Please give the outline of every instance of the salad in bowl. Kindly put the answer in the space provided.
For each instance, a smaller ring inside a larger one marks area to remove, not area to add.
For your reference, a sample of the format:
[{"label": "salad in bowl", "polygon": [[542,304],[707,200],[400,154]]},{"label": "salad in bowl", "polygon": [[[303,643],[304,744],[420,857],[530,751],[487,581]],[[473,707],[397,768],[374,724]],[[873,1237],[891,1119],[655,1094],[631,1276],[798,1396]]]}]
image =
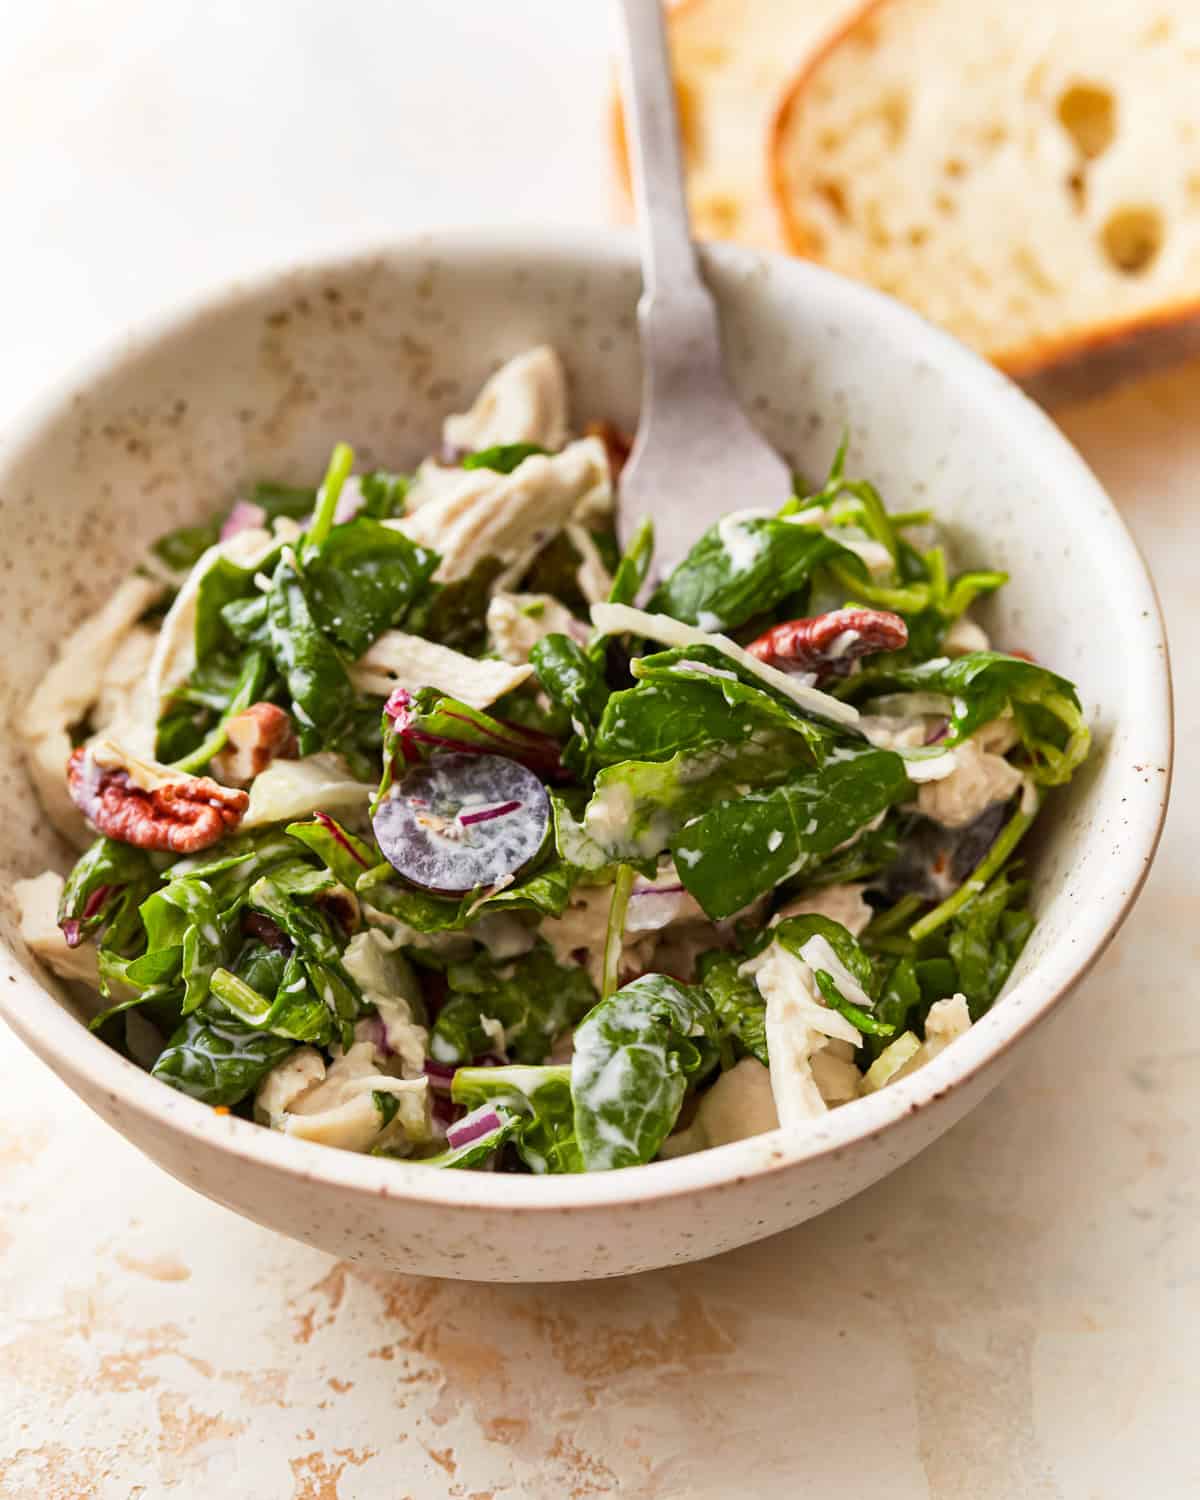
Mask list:
[{"label": "salad in bowl", "polygon": [[604,423],[571,437],[564,370],[551,348],[536,348],[497,370],[469,411],[446,418],[441,448],[412,474],[355,471],[353,450],[339,444],[314,490],[260,483],[210,523],[170,532],[69,640],[26,706],[20,731],[46,815],[82,852],[66,879],[52,871],[16,885],[24,941],[54,973],[88,991],[92,1027],[172,1089],[306,1140],[445,1167],[564,1173],[628,1167],[810,1122],[910,1074],[965,1032],[995,1001],[1033,926],[1020,846],[1046,796],[1071,777],[1089,749],[1085,718],[1073,685],[1016,649],[994,650],[972,607],[1007,581],[997,570],[956,571],[930,510],[888,510],[871,483],[846,476],[841,450],[823,484],[803,485],[780,511],[739,503],[666,575],[656,573],[650,520],[620,554],[611,512],[627,440]]}]

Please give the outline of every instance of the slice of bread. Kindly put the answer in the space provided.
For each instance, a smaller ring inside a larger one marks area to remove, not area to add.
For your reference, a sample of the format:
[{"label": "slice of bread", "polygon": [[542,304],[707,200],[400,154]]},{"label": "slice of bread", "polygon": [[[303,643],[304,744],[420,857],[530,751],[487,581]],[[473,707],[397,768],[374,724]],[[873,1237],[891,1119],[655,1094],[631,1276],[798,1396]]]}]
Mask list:
[{"label": "slice of bread", "polygon": [[[736,240],[763,248],[784,248],[768,180],[766,152],[772,118],[781,94],[812,50],[847,11],[849,0],[678,0],[670,9],[669,30],[694,229],[697,237]],[[611,114],[611,141],[616,189],[614,206],[617,216],[626,222],[632,217],[628,160],[619,98],[614,90]]]},{"label": "slice of bread", "polygon": [[902,298],[1047,396],[1093,387],[1123,373],[1200,348],[1200,7],[1195,0],[1010,0],[870,0],[802,67],[778,107],[769,142],[771,188],[789,248]]}]

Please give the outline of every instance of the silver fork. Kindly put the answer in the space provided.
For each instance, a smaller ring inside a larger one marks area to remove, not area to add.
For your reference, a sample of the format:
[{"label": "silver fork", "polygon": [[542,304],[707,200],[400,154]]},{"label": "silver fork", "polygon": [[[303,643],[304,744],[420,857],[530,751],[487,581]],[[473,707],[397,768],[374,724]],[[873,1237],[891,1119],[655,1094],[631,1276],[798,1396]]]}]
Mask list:
[{"label": "silver fork", "polygon": [[632,452],[621,477],[616,530],[623,546],[643,517],[651,516],[655,526],[655,566],[660,575],[676,563],[705,529],[731,510],[760,505],[777,508],[791,495],[790,469],[750,423],[734,395],[726,374],[715,304],[701,277],[691,241],[676,110],[663,13],[658,0],[620,0],[623,23],[623,90],[639,231],[644,288],[638,307],[644,373],[640,421]]}]

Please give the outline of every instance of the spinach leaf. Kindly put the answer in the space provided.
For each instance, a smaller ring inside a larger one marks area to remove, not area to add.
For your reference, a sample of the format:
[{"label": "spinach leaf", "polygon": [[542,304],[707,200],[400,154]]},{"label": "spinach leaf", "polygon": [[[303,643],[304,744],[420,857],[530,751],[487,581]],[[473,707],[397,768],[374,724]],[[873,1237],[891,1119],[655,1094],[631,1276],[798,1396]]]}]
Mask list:
[{"label": "spinach leaf", "polygon": [[452,1099],[470,1110],[489,1102],[513,1114],[520,1122],[513,1137],[518,1154],[535,1174],[583,1171],[584,1165],[576,1139],[572,1095],[572,1068],[566,1065],[470,1068],[458,1068],[452,1083]]},{"label": "spinach leaf", "polygon": [[912,795],[903,760],[893,752],[872,750],[832,760],[817,770],[804,770],[774,789],[749,791],[734,801],[722,802],[686,825],[674,839],[673,847],[680,879],[712,919],[733,916],[761,895],[818,864],[890,806]]},{"label": "spinach leaf", "polygon": [[700,988],[682,985],[666,976],[650,974],[633,981],[594,1008],[577,1027],[571,1073],[576,1136],[586,1170],[606,1170],[651,1161],[675,1125],[690,1081],[704,1074],[716,1060],[717,1021],[710,1000]]},{"label": "spinach leaf", "polygon": [[578,883],[581,872],[555,856],[551,857],[537,869],[504,889],[481,899],[477,897],[468,904],[463,902],[464,919],[471,922],[490,912],[501,910],[531,911],[552,917],[561,916],[567,907],[572,889]]},{"label": "spinach leaf", "polygon": [[157,883],[157,873],[146,851],[101,835],[94,841],[76,863],[66,881],[60,898],[57,920],[71,946],[111,922],[126,890],[133,887],[139,902]]},{"label": "spinach leaf", "polygon": [[217,556],[204,573],[197,587],[195,630],[195,646],[197,665],[203,666],[235,649],[239,644],[226,623],[224,612],[229,605],[259,595],[253,580],[259,571],[269,575],[277,556],[277,551],[255,568],[243,568],[224,556]]},{"label": "spinach leaf", "polygon": [[445,976],[450,994],[439,1014],[430,1039],[430,1053],[438,1062],[462,1064],[494,1051],[495,1042],[482,1025],[484,1017],[499,1022],[504,1029],[506,1051],[516,1063],[544,1064],[556,1039],[569,1029],[596,1003],[596,992],[586,972],[575,965],[559,965],[549,945],[540,940],[528,954],[499,964],[484,952],[469,961],[449,964]]},{"label": "spinach leaf", "polygon": [[196,1012],[188,1016],[173,1035],[152,1069],[153,1076],[207,1105],[234,1106],[252,1092],[271,1069],[295,1048],[295,1041],[255,1030],[233,1020],[220,1019]]},{"label": "spinach leaf", "polygon": [[847,846],[834,852],[804,873],[804,884],[809,887],[866,881],[893,865],[900,851],[903,815],[890,814],[879,827],[865,829]]},{"label": "spinach leaf", "polygon": [[177,938],[180,954],[180,971],[186,989],[182,1011],[185,1016],[199,1008],[207,998],[213,971],[227,961],[233,941],[235,926],[232,912],[220,912],[212,890],[205,881],[194,876],[172,880],[148,898],[141,908],[142,918],[151,951],[174,946]]},{"label": "spinach leaf", "polygon": [[159,537],[151,546],[150,551],[172,571],[180,575],[188,573],[204,553],[219,540],[221,522],[215,519],[209,522],[177,528]]},{"label": "spinach leaf", "polygon": [[402,883],[391,866],[383,861],[360,878],[357,887],[360,898],[372,907],[422,933],[463,930],[489,912],[497,910],[528,910],[555,917],[562,915],[581,873],[559,858],[553,857],[537,869],[501,891],[488,895],[472,892],[457,900],[428,893]]},{"label": "spinach leaf", "polygon": [[328,875],[301,861],[281,865],[254,883],[247,897],[248,906],[270,918],[295,946],[314,991],[332,1014],[347,1027],[364,1012],[360,989],[341,961],[346,939],[339,930],[335,932],[334,919],[305,899],[331,886]]},{"label": "spinach leaf", "polygon": [[325,746],[337,746],[350,727],[355,704],[355,693],[340,656],[323,633],[306,594],[305,585],[293,561],[282,557],[276,568],[268,598],[268,617],[272,649],[277,663],[286,680],[294,716],[301,725],[301,754],[309,754]]},{"label": "spinach leaf", "polygon": [[956,992],[958,980],[956,965],[947,956],[919,959],[915,965],[916,978],[921,990],[923,1012],[938,1000],[951,996]]},{"label": "spinach leaf", "polygon": [[283,982],[290,956],[283,948],[271,944],[258,937],[249,937],[244,941],[232,968],[233,974],[264,996],[274,996]]},{"label": "spinach leaf", "polygon": [[223,911],[241,901],[258,878],[282,863],[296,860],[296,846],[278,829],[269,828],[240,833],[224,841],[211,853],[178,861],[169,872],[169,879],[195,878],[204,880],[212,891],[218,908]]},{"label": "spinach leaf", "polygon": [[363,516],[345,524],[334,526],[322,544],[304,554],[304,585],[309,608],[319,628],[338,642],[351,658],[358,658],[386,630],[397,627],[428,584],[439,561],[437,554],[414,544],[406,536],[369,517]]},{"label": "spinach leaf", "polygon": [[518,443],[497,445],[467,454],[460,460],[460,466],[465,470],[489,469],[504,474],[511,474],[527,457],[548,455],[550,450],[534,443],[522,442]]},{"label": "spinach leaf", "polygon": [[633,661],[632,668],[638,684],[610,696],[595,738],[595,758],[604,765],[627,760],[662,760],[684,751],[694,753],[714,745],[743,743],[763,734],[796,738],[791,747],[792,759],[822,761],[834,741],[831,733],[785,705],[773,694],[746,682],[727,666],[729,659],[713,648],[701,645],[690,651],[674,650]]},{"label": "spinach leaf", "polygon": [[317,492],[314,488],[288,486],[272,481],[259,481],[251,491],[251,501],[265,511],[269,521],[282,516],[301,521],[312,512],[316,504]]},{"label": "spinach leaf", "polygon": [[592,749],[597,729],[609,697],[609,690],[601,665],[566,635],[553,633],[536,643],[530,653],[530,660],[544,692],[572,725],[573,735],[562,753],[562,763],[582,777],[590,775],[593,768]]},{"label": "spinach leaf", "polygon": [[1035,924],[1029,912],[1014,905],[1023,895],[1024,887],[1002,875],[970,901],[951,925],[947,941],[948,952],[957,969],[956,989],[966,996],[972,1021],[978,1020],[990,1007],[1008,977]]},{"label": "spinach leaf", "polygon": [[948,748],[1001,716],[1010,706],[1023,744],[1032,761],[1032,775],[1040,784],[1057,785],[1068,780],[1086,755],[1091,740],[1074,686],[1067,680],[1035,664],[989,650],[967,654],[955,659],[939,658],[906,668],[867,668],[851,683],[855,697],[885,689],[938,692],[952,699],[953,711],[945,744]]},{"label": "spinach leaf", "polygon": [[805,587],[817,569],[836,561],[853,577],[866,579],[866,571],[858,556],[814,526],[778,517],[729,517],[707,530],[654,594],[647,608],[714,632],[728,631],[769,610]]},{"label": "spinach leaf", "polygon": [[463,925],[463,901],[437,895],[403,884],[391,865],[383,861],[361,877],[356,889],[360,899],[373,909],[402,923],[417,932],[429,934],[459,930]]},{"label": "spinach leaf", "polygon": [[594,792],[580,824],[564,801],[555,800],[555,835],[561,857],[580,868],[595,869],[612,863],[626,863],[652,874],[654,858],[673,843],[687,824],[689,839],[694,821],[747,786],[769,786],[795,773],[798,763],[810,759],[804,741],[792,734],[761,732],[740,743],[716,743],[697,752],[679,751],[663,762],[628,760],[602,769],[596,777]]},{"label": "spinach leaf", "polygon": [[[898,1035],[906,1030],[915,1030],[918,1019],[926,1008],[914,958],[902,957],[896,960],[884,978],[874,1013],[876,1020],[891,1028],[891,1033]],[[863,1049],[868,1059],[873,1062],[887,1044],[887,1034],[864,1034]]]},{"label": "spinach leaf", "polygon": [[221,618],[231,635],[242,645],[268,649],[270,644],[267,595],[256,592],[253,596],[232,601],[221,608]]},{"label": "spinach leaf", "polygon": [[271,668],[270,658],[264,650],[250,649],[244,656],[239,674],[230,691],[228,699],[221,708],[219,720],[197,745],[173,763],[177,769],[189,773],[200,773],[228,742],[228,721],[264,698]]},{"label": "spinach leaf", "polygon": [[466,577],[444,584],[433,584],[415,605],[406,623],[408,632],[470,654],[482,650],[487,643],[486,613],[493,586],[503,570],[503,564],[495,557],[481,558]]},{"label": "spinach leaf", "polygon": [[717,950],[701,956],[697,963],[698,983],[705,993],[717,1018],[722,1038],[733,1040],[736,1057],[749,1055],[769,1067],[769,1059],[765,1028],[765,1002],[752,978],[740,975],[738,971],[744,960],[744,955]]},{"label": "spinach leaf", "polygon": [[380,470],[366,472],[359,477],[359,488],[364,502],[360,514],[382,521],[404,514],[407,493],[411,482],[408,475]]}]

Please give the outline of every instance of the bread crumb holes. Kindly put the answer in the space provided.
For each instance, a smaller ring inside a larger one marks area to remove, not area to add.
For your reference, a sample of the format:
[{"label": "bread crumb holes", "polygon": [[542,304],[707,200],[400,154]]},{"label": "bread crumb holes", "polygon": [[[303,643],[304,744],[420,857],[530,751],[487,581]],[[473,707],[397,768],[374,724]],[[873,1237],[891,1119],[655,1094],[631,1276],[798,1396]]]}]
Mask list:
[{"label": "bread crumb holes", "polygon": [[1165,233],[1162,215],[1157,208],[1147,205],[1129,205],[1117,209],[1109,217],[1101,230],[1101,241],[1105,254],[1113,267],[1127,276],[1145,273],[1161,251]]}]

